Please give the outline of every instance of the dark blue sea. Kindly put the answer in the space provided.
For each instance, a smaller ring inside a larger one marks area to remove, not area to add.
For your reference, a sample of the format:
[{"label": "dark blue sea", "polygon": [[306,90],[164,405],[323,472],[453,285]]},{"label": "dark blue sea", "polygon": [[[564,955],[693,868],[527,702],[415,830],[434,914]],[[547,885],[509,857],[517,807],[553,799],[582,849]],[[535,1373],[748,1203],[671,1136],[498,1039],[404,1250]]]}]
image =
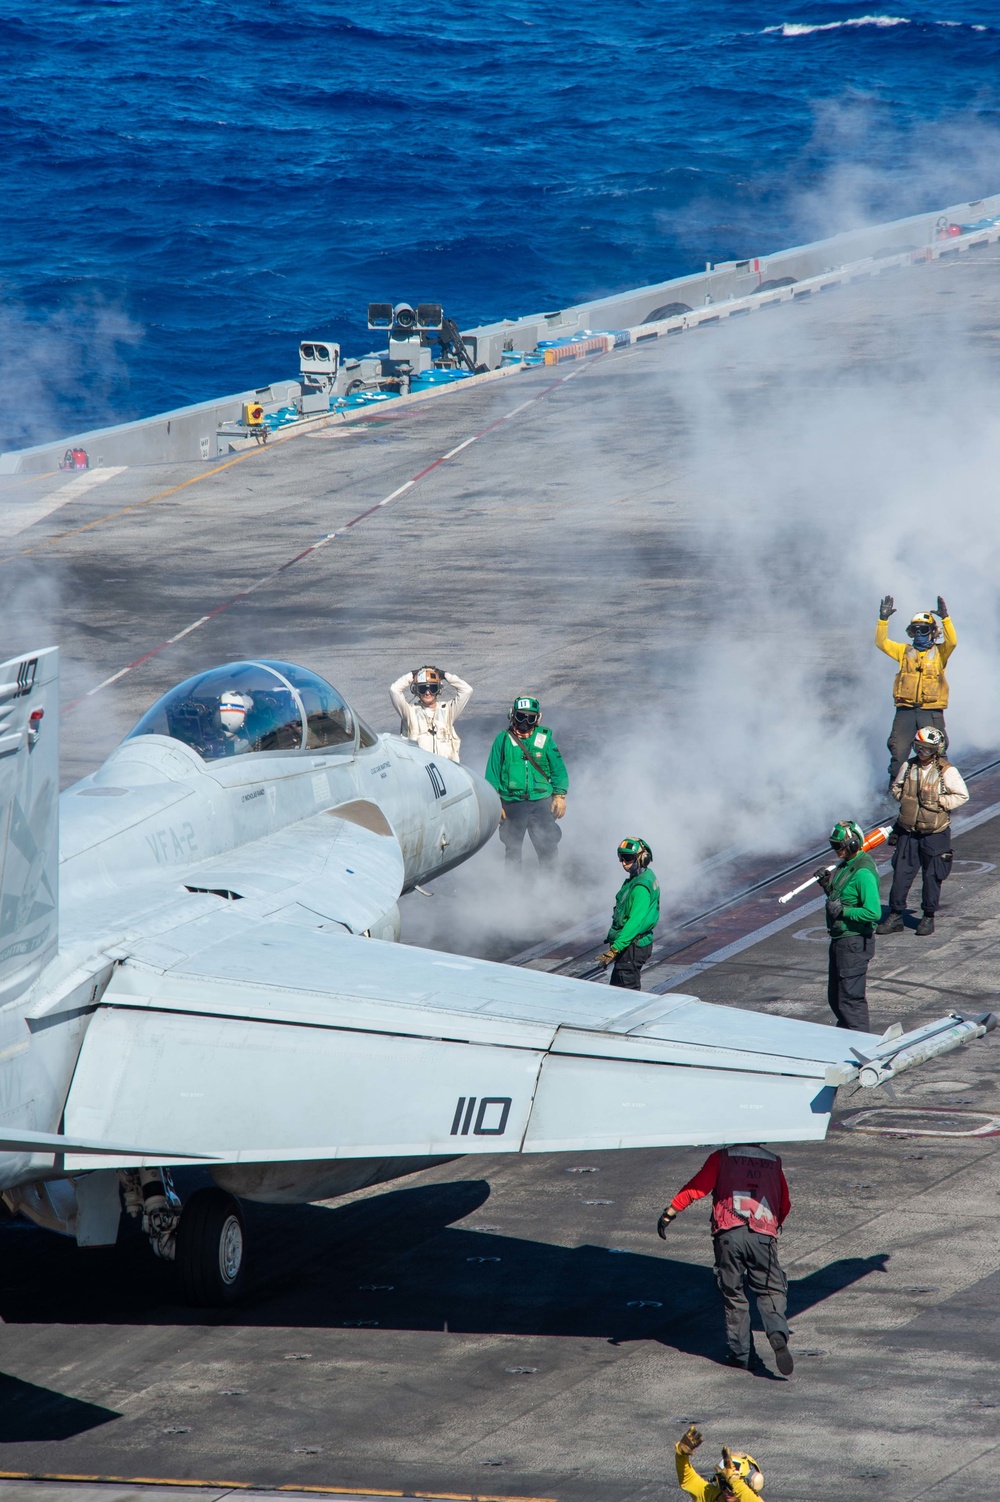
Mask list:
[{"label": "dark blue sea", "polygon": [[439,299],[462,326],[561,305],[685,272],[709,261],[778,249],[865,220],[917,211],[1000,189],[1000,21],[995,0],[942,0],[933,7],[812,0],[706,6],[687,1],[377,0],[346,5],[327,0],[45,0],[37,5],[0,3],[0,413],[0,449],[145,414],[296,374],[299,338],[332,335],[352,354],[371,347],[364,316],[369,299]]}]

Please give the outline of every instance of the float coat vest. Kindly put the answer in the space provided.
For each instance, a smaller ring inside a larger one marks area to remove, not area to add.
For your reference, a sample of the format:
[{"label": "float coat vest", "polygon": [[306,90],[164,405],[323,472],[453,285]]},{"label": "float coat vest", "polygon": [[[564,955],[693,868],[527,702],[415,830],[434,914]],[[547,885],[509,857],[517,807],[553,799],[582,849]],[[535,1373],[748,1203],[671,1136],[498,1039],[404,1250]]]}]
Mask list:
[{"label": "float coat vest", "polygon": [[944,661],[936,645],[920,652],[910,644],[905,648],[894,682],[893,690],[895,703],[899,706],[932,709],[944,709],[948,706],[949,690],[944,671]]},{"label": "float coat vest", "polygon": [[915,760],[910,761],[904,778],[900,800],[899,824],[905,832],[920,835],[937,833],[949,827],[951,818],[950,810],[941,807],[939,799],[943,790],[943,774],[952,764],[939,757],[936,763],[938,776],[920,776],[919,763]]},{"label": "float coat vest", "polygon": [[521,741],[511,729],[503,731],[494,739],[484,777],[497,791],[502,801],[537,801],[558,794],[565,795],[568,790],[568,777],[565,765],[550,727],[539,724]]},{"label": "float coat vest", "polygon": [[712,1235],[743,1225],[756,1232],[776,1237],[778,1233],[777,1213],[782,1202],[782,1171],[780,1158],[759,1148],[751,1149],[745,1146],[720,1150],[717,1179],[713,1194]]},{"label": "float coat vest", "polygon": [[659,919],[660,890],[658,881],[651,869],[647,868],[626,879],[616,895],[614,910],[607,938],[609,943],[618,948],[617,940],[628,925],[637,891],[643,888],[648,894],[648,910],[640,928],[632,934],[628,942],[643,947],[651,946],[653,934]]}]

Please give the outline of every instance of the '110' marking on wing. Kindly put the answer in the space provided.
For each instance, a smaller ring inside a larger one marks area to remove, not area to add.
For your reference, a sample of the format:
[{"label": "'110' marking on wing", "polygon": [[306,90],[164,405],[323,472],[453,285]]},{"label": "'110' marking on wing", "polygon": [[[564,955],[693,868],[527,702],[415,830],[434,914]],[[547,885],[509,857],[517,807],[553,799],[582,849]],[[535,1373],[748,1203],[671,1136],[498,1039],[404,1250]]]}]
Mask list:
[{"label": "'110' marking on wing", "polygon": [[459,1097],[453,1119],[450,1135],[469,1136],[471,1126],[472,1134],[478,1136],[500,1136],[505,1132],[512,1104],[512,1097],[484,1097],[479,1100],[477,1109],[477,1096],[466,1097]]}]

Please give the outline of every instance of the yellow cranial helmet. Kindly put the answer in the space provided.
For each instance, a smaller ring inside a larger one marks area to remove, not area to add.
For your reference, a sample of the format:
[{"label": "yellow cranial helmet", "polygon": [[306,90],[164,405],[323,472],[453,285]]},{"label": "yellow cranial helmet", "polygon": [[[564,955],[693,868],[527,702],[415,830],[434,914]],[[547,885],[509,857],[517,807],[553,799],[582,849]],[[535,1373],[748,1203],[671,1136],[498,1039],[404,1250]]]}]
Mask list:
[{"label": "yellow cranial helmet", "polygon": [[[763,1475],[757,1463],[749,1453],[731,1452],[731,1459],[734,1467],[741,1480],[754,1492],[758,1494],[762,1493],[764,1485]],[[724,1475],[724,1468],[721,1464],[716,1467],[716,1478],[722,1492],[726,1491],[726,1483]]]},{"label": "yellow cranial helmet", "polygon": [[918,630],[928,632],[933,638],[937,632],[937,623],[933,614],[929,612],[918,612],[911,619],[906,628],[907,634],[912,638]]}]

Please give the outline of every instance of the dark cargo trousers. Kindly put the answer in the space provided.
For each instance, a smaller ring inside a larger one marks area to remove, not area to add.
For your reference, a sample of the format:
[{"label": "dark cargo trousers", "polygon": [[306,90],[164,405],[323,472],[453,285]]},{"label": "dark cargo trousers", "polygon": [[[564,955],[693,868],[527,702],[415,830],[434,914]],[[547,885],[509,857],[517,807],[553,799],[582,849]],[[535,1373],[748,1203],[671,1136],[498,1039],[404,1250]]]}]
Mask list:
[{"label": "dark cargo trousers", "polygon": [[936,913],[940,902],[941,884],[950,873],[952,860],[950,827],[932,834],[911,834],[900,830],[892,858],[893,878],[889,899],[890,912],[902,914],[906,907],[909,890],[916,875],[922,868],[922,912],[929,915]]},{"label": "dark cargo trousers", "polygon": [[751,1350],[751,1332],[750,1311],[745,1286],[754,1294],[766,1336],[781,1335],[788,1339],[789,1329],[786,1318],[787,1278],[778,1260],[776,1237],[753,1231],[747,1226],[740,1226],[714,1235],[716,1280],[724,1303],[726,1335],[730,1353],[742,1362],[748,1361]]},{"label": "dark cargo trousers", "polygon": [[650,957],[653,947],[651,943],[640,945],[634,940],[616,956],[610,978],[610,985],[635,990],[641,990],[641,970]]},{"label": "dark cargo trousers", "polygon": [[944,749],[947,750],[948,740],[943,711],[910,707],[897,707],[887,744],[890,753],[889,780],[891,786],[899,769],[911,755],[912,743],[918,729],[933,727],[940,729],[945,736]]},{"label": "dark cargo trousers", "polygon": [[848,933],[830,940],[828,978],[828,1002],[837,1020],[836,1025],[841,1028],[869,1032],[870,1028],[866,992],[867,969],[875,950],[875,936],[864,937],[858,934]]},{"label": "dark cargo trousers", "polygon": [[500,825],[499,836],[505,850],[505,864],[508,868],[521,866],[524,837],[527,833],[537,854],[540,869],[555,865],[558,845],[562,836],[558,823],[551,811],[550,797],[539,799],[501,802],[506,818]]}]

